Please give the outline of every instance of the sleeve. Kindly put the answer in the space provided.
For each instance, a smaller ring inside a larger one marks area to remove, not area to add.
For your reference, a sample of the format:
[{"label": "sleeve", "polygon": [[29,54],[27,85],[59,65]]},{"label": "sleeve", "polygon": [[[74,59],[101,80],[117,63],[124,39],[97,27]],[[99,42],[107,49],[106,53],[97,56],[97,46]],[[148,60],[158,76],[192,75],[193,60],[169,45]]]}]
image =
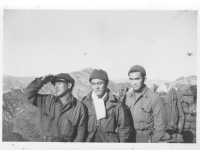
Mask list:
[{"label": "sleeve", "polygon": [[127,110],[125,108],[124,104],[120,103],[120,105],[118,105],[116,113],[116,116],[118,124],[118,130],[120,142],[127,142],[131,133],[132,129],[133,130],[130,123],[130,119],[128,115]]},{"label": "sleeve", "polygon": [[164,136],[166,127],[167,125],[167,118],[166,113],[162,99],[158,96],[154,102],[153,106],[153,110],[154,126],[154,130],[152,140],[152,142],[159,142],[160,139]]},{"label": "sleeve", "polygon": [[178,102],[177,104],[178,108],[179,119],[178,126],[178,131],[181,133],[183,130],[185,117],[184,114],[181,102],[182,100],[182,98],[180,94],[178,93],[177,92]]},{"label": "sleeve", "polygon": [[84,142],[86,137],[87,123],[87,119],[86,121],[87,117],[86,109],[83,103],[81,108],[80,115],[80,119],[77,129],[77,136],[74,141],[75,142]]},{"label": "sleeve", "polygon": [[39,94],[38,93],[38,92],[43,85],[44,84],[42,80],[42,78],[37,78],[31,82],[25,89],[24,94],[26,98],[28,101],[29,102],[33,105],[37,107],[41,107],[43,105],[44,101],[45,100],[47,96],[46,96]]}]

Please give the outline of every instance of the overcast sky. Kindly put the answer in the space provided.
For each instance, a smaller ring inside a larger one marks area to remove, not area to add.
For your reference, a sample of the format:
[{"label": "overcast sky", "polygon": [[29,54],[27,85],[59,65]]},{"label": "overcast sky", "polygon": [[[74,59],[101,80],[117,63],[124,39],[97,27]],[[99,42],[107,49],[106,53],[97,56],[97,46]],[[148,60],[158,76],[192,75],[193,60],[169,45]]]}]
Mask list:
[{"label": "overcast sky", "polygon": [[[88,11],[84,10],[79,11],[77,10],[4,10],[3,39],[3,74],[14,76],[42,76],[46,74],[55,74],[63,72],[67,72],[78,71],[90,67],[100,69],[104,69],[108,74],[110,79],[126,79],[128,71],[132,65],[141,65],[147,70],[147,79],[155,79],[174,80],[181,76],[197,75],[197,11],[162,11],[110,10],[93,10]],[[188,52],[193,53],[192,57],[187,55]]]}]

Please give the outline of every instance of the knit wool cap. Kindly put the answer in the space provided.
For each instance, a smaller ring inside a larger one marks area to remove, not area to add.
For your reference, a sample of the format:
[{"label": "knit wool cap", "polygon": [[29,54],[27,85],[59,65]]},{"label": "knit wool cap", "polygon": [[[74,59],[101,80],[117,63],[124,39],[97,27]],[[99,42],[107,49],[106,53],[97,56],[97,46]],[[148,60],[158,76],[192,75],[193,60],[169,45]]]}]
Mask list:
[{"label": "knit wool cap", "polygon": [[107,71],[105,71],[101,69],[97,70],[98,69],[94,69],[94,70],[90,76],[89,79],[90,83],[92,79],[98,79],[107,80],[108,82],[109,78],[108,80],[108,76],[106,72]]},{"label": "knit wool cap", "polygon": [[134,71],[139,72],[143,75],[146,76],[146,72],[144,68],[143,67],[138,65],[135,65],[131,67],[128,73],[128,75],[132,72]]},{"label": "knit wool cap", "polygon": [[67,82],[65,83],[69,82],[73,84],[71,85],[74,85],[74,81],[75,82],[73,78],[67,73],[61,73],[55,76],[54,77],[54,78],[51,82],[54,86],[56,82]]}]

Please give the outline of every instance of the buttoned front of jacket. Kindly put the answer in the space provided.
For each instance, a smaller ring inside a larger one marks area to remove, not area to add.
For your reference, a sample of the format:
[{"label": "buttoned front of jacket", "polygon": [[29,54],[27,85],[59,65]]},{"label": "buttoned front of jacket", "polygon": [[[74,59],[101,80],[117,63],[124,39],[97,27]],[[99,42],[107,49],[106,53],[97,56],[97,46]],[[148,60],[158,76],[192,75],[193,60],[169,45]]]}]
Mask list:
[{"label": "buttoned front of jacket", "polygon": [[158,142],[160,138],[164,135],[166,126],[166,121],[167,121],[166,117],[166,113],[161,98],[156,94],[151,91],[146,87],[143,90],[143,91],[140,96],[136,99],[135,94],[134,92],[128,92],[126,96],[125,104],[129,109],[129,110],[131,113],[135,130],[141,131],[148,131],[149,135],[150,134],[152,133],[154,136],[154,141],[157,142]]},{"label": "buttoned front of jacket", "polygon": [[93,103],[93,99],[91,97],[91,93],[89,93],[84,99],[83,97],[83,102],[86,106],[88,111],[88,133],[87,140],[88,142],[91,141],[94,135],[97,128],[97,127],[102,131],[100,135],[104,143],[105,142],[126,142],[129,137],[130,133],[132,129],[130,125],[130,121],[128,117],[127,113],[123,104],[117,100],[111,92],[109,91],[106,98],[105,98],[106,116],[106,117],[98,121],[97,122],[95,108]]},{"label": "buttoned front of jacket", "polygon": [[25,95],[30,103],[39,108],[40,112],[40,123],[42,131],[45,136],[50,136],[54,138],[58,137],[67,141],[73,141],[80,142],[84,141],[86,132],[86,128],[87,124],[86,119],[87,114],[86,113],[86,109],[84,105],[74,97],[72,96],[71,100],[67,103],[64,106],[62,103],[59,99],[58,97],[51,95],[42,95],[38,94],[39,89],[43,86],[42,80],[38,78],[28,85],[26,89],[25,90]]}]

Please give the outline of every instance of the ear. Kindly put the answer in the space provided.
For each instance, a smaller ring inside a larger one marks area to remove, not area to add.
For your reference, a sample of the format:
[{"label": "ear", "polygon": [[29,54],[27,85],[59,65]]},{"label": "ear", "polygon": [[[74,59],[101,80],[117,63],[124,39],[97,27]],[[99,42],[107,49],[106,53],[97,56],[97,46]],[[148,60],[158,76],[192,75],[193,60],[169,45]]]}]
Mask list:
[{"label": "ear", "polygon": [[70,89],[72,87],[72,83],[68,83],[68,88]]},{"label": "ear", "polygon": [[144,84],[146,82],[147,78],[148,77],[144,76]]}]

